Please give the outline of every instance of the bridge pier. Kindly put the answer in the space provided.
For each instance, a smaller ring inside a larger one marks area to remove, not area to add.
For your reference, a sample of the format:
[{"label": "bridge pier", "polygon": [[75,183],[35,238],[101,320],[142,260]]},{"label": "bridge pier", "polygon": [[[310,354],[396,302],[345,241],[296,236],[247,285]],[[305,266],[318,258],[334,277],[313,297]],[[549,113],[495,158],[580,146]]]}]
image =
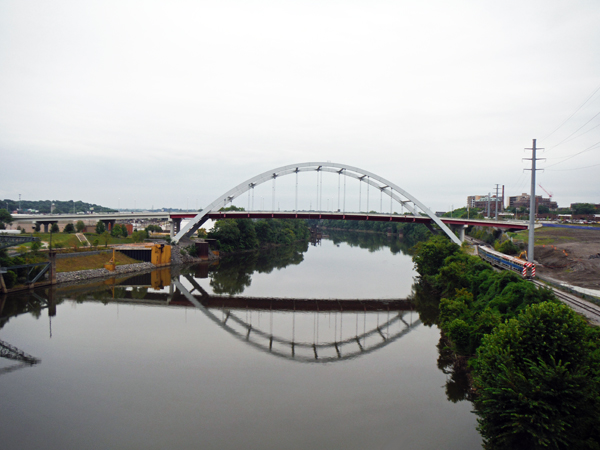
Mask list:
[{"label": "bridge pier", "polygon": [[177,234],[179,233],[181,227],[181,223],[182,219],[180,218],[171,218],[169,219],[170,227],[170,235],[171,239]]},{"label": "bridge pier", "polygon": [[459,239],[461,243],[464,242],[465,238],[465,230],[467,227],[467,225],[451,225],[451,228],[453,232],[457,233]]},{"label": "bridge pier", "polygon": [[55,220],[53,221],[37,221],[33,222],[34,224],[35,229],[39,229],[39,225],[43,225],[44,229],[44,233],[48,233],[49,229],[49,225],[50,227],[53,223],[54,224],[59,222]]},{"label": "bridge pier", "polygon": [[111,219],[113,220],[101,220],[101,221],[105,226],[106,230],[110,232],[114,226],[115,222],[116,224],[116,219]]}]

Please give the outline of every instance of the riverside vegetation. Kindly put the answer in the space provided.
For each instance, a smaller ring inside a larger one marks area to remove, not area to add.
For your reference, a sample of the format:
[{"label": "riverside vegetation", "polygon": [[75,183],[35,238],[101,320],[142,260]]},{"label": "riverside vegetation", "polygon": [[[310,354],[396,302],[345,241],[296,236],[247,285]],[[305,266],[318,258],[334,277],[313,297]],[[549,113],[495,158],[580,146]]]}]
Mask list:
[{"label": "riverside vegetation", "polygon": [[540,289],[512,272],[495,272],[490,265],[467,253],[443,236],[437,236],[416,245],[413,260],[419,275],[415,290],[415,301],[427,324],[438,323],[443,335],[442,353],[451,350],[456,358],[466,360],[471,370],[471,398],[474,402],[480,431],[486,449],[599,449],[600,443],[600,332],[566,306],[560,303],[548,289]]},{"label": "riverside vegetation", "polygon": [[[306,222],[302,220],[268,219],[255,220],[251,219],[221,219],[216,222],[212,230],[208,232],[207,237],[215,240],[215,247],[220,251],[228,253],[251,250],[255,250],[261,247],[276,245],[289,245],[297,241],[307,241],[310,237],[310,231]],[[232,210],[243,211],[243,208],[232,207],[224,208],[223,211]]]}]

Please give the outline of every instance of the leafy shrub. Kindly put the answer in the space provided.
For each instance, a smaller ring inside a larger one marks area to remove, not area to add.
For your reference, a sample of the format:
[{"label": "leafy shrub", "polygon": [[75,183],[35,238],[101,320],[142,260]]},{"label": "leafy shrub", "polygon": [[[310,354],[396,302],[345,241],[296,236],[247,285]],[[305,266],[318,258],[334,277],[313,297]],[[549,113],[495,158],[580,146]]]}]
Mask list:
[{"label": "leafy shrub", "polygon": [[527,307],[518,317],[498,326],[492,333],[484,337],[474,362],[475,372],[475,382],[480,395],[477,401],[479,429],[489,448],[533,449],[544,448],[598,448],[600,434],[597,425],[600,421],[600,333],[565,305],[545,302]]},{"label": "leafy shrub", "polygon": [[104,223],[102,221],[98,221],[96,225],[96,230],[95,228],[96,234],[100,235],[104,233],[106,231],[106,227]]},{"label": "leafy shrub", "polygon": [[6,273],[2,275],[7,289],[11,289],[16,284],[17,280],[17,274],[13,271],[8,270],[7,273]]},{"label": "leafy shrub", "polygon": [[134,243],[135,242],[142,242],[149,237],[147,231],[143,230],[137,230],[139,231],[134,231],[131,236]]},{"label": "leafy shrub", "polygon": [[510,240],[505,240],[504,242],[500,243],[496,242],[494,246],[494,248],[498,251],[508,255],[514,255],[518,254],[520,250],[519,247]]}]

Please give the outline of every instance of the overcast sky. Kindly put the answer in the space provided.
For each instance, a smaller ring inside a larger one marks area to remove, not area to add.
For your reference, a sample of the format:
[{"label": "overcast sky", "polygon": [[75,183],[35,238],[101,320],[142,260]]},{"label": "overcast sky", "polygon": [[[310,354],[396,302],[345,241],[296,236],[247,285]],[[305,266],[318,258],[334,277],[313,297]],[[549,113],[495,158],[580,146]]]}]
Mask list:
[{"label": "overcast sky", "polygon": [[[4,0],[0,2],[0,198],[79,200],[120,208],[202,207],[242,181],[275,167],[307,161],[332,161],[356,166],[391,180],[437,211],[465,205],[467,196],[492,192],[496,183],[506,185],[506,196],[529,191],[528,162],[522,161],[534,137],[545,150],[538,180],[563,207],[574,201],[600,203],[600,52],[600,1],[402,1],[398,0],[296,1],[38,1]],[[315,193],[313,180],[301,189]]]}]

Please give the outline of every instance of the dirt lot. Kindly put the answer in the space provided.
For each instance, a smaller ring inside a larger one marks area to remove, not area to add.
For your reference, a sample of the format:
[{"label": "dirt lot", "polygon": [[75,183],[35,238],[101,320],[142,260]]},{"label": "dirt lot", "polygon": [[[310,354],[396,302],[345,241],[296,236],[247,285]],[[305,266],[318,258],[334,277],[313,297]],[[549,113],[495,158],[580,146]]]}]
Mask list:
[{"label": "dirt lot", "polygon": [[563,228],[552,228],[544,227],[536,230],[536,243],[534,256],[537,263],[537,271],[541,274],[573,285],[591,289],[600,289],[600,228],[586,230]]}]

